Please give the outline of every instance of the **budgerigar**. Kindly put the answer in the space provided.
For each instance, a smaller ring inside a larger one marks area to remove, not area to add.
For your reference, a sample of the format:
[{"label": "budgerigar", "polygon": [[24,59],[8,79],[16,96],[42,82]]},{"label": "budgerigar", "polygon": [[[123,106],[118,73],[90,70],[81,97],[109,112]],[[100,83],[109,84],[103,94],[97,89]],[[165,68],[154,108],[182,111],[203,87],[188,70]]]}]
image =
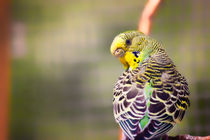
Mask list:
[{"label": "budgerigar", "polygon": [[125,70],[119,78],[114,87],[113,94],[113,109],[115,120],[120,126],[126,138],[131,140],[150,139],[159,139],[169,131],[175,124],[180,122],[183,119],[186,109],[190,106],[188,85],[186,80],[176,69],[176,67],[160,43],[154,39],[138,31],[127,31],[116,36],[113,41],[110,49],[112,54],[118,58],[123,65]]}]

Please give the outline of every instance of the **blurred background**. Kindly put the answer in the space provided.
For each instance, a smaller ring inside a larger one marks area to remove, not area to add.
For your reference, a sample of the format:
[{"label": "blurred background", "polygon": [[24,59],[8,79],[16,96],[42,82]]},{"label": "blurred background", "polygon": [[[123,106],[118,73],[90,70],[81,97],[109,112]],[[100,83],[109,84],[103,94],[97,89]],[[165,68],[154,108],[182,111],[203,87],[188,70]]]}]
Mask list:
[{"label": "blurred background", "polygon": [[[110,54],[109,48],[114,36],[123,31],[137,29],[139,17],[147,0],[119,0],[121,1],[105,0],[12,0],[11,5],[12,22],[11,27],[12,36],[11,43],[11,89],[10,128],[9,136],[11,140],[114,140],[118,139],[119,129],[117,124],[115,123],[112,111],[112,89],[119,75],[123,72],[123,68],[119,61]],[[154,16],[150,35],[163,43],[170,57],[173,59],[179,70],[188,80],[191,93],[191,107],[188,111],[182,123],[178,125],[171,131],[170,135],[184,134],[199,135],[210,135],[210,113],[209,109],[210,103],[210,66],[209,64],[210,52],[209,46],[210,42],[209,28],[210,30],[210,1],[204,0],[164,0],[158,8]]]}]

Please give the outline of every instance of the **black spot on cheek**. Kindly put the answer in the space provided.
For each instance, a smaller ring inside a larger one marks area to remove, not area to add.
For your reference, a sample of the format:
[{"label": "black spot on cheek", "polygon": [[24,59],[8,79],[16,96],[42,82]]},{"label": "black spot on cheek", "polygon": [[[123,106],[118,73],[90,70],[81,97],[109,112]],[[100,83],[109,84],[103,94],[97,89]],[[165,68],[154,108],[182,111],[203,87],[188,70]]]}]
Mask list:
[{"label": "black spot on cheek", "polygon": [[140,53],[138,52],[135,51],[135,52],[132,53],[134,54],[137,59],[138,57],[138,55],[136,55]]}]

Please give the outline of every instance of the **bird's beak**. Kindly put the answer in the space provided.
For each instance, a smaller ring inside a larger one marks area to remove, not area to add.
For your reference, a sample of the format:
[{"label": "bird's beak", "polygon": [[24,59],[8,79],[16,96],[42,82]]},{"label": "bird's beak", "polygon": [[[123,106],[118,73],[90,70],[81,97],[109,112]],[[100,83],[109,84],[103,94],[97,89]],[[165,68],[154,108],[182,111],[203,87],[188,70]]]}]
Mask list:
[{"label": "bird's beak", "polygon": [[122,38],[116,37],[113,41],[111,45],[110,50],[113,56],[114,55],[115,57],[115,52],[117,52],[121,53],[123,52],[117,49],[123,48],[121,49],[123,49],[124,44],[124,40]]},{"label": "bird's beak", "polygon": [[118,48],[118,49],[114,51],[114,56],[119,57],[123,57],[125,55],[125,51],[121,48]]}]

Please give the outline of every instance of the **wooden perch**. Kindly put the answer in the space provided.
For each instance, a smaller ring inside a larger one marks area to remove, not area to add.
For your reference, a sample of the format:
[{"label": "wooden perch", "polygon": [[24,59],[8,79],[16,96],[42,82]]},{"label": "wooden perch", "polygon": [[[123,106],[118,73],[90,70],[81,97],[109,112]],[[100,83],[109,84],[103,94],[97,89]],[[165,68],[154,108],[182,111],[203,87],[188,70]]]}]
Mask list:
[{"label": "wooden perch", "polygon": [[164,135],[162,138],[162,140],[210,140],[210,136],[203,136],[205,137],[197,136],[193,136],[186,134],[184,135],[170,136]]}]

